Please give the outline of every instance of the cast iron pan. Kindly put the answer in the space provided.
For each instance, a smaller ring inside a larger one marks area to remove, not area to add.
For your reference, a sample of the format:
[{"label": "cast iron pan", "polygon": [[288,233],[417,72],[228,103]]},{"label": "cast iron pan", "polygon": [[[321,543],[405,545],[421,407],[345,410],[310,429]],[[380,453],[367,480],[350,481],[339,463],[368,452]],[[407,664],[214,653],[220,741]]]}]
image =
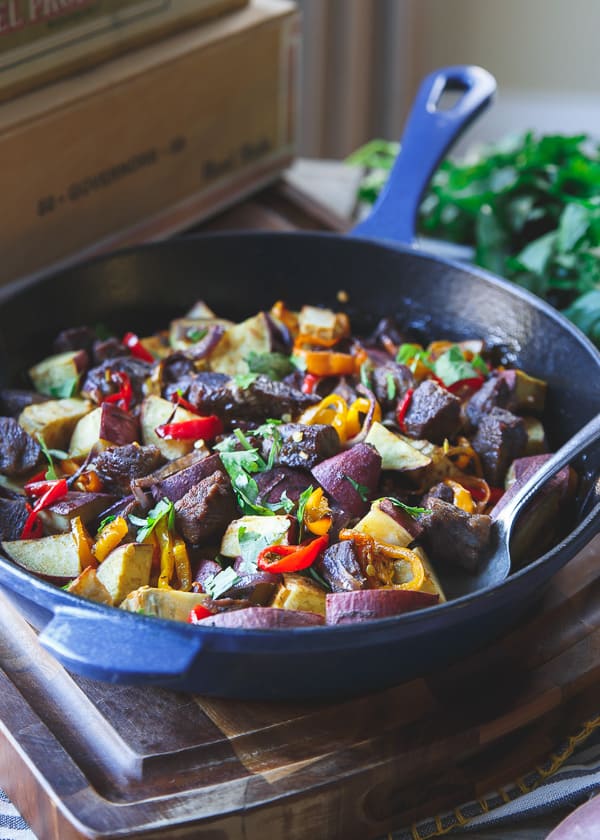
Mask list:
[{"label": "cast iron pan", "polygon": [[[336,292],[345,290],[349,299],[348,310],[357,331],[370,328],[382,315],[396,314],[402,322],[424,328],[431,337],[467,338],[482,337],[502,347],[515,364],[550,383],[546,430],[555,449],[598,413],[600,405],[600,356],[590,342],[549,306],[529,294],[478,269],[425,255],[391,240],[412,241],[416,208],[431,173],[458,132],[489,102],[495,87],[493,79],[479,68],[457,67],[433,73],[422,85],[403,138],[403,146],[388,189],[371,217],[348,237],[324,234],[226,234],[176,240],[123,252],[41,280],[23,281],[0,291],[0,362],[5,380],[17,383],[18,373],[43,356],[60,327],[102,321],[117,330],[131,329],[143,333],[159,327],[201,297],[218,313],[235,319],[247,316],[283,297],[292,308],[308,302],[339,308]],[[203,628],[141,616],[87,602],[37,579],[0,557],[0,584],[40,632],[40,641],[68,668],[89,677],[115,682],[158,685],[227,697],[294,699],[354,694],[386,687],[432,669],[489,642],[516,621],[532,604],[550,578],[599,530],[600,504],[593,496],[562,543],[500,584],[430,609],[365,624],[270,631]],[[445,87],[462,89],[462,97],[449,111],[436,110],[436,103]],[[597,459],[581,467],[590,471],[598,468]]]}]

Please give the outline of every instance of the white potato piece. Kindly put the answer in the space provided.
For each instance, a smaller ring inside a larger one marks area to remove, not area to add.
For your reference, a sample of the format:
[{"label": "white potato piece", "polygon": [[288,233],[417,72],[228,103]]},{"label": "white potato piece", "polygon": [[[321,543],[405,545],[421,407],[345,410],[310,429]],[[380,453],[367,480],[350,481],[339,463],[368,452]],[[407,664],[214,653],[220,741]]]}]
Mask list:
[{"label": "white potato piece", "polygon": [[431,463],[431,459],[409,443],[403,438],[397,435],[378,422],[374,422],[364,442],[372,445],[382,458],[382,470],[410,471],[426,467]]},{"label": "white potato piece", "polygon": [[112,597],[102,582],[98,579],[96,569],[88,565],[79,575],[76,579],[71,582],[67,588],[68,592],[98,603],[109,605],[113,605],[113,601]]},{"label": "white potato piece", "polygon": [[195,440],[167,440],[159,437],[155,431],[157,427],[168,422],[178,423],[197,419],[197,415],[179,406],[173,412],[174,404],[154,394],[145,398],[142,403],[140,417],[142,441],[146,445],[153,444],[157,446],[165,458],[172,461],[193,451]]},{"label": "white potato piece", "polygon": [[41,361],[29,370],[29,374],[35,388],[38,392],[52,397],[70,397],[75,393],[78,386],[80,375],[86,366],[88,361],[87,354],[82,350],[76,350],[53,355]]},{"label": "white potato piece", "polygon": [[77,546],[71,533],[66,533],[35,539],[28,539],[2,542],[3,549],[16,563],[29,571],[46,577],[65,578],[75,578],[81,573],[81,563]]},{"label": "white potato piece", "polygon": [[119,607],[128,611],[171,620],[186,622],[191,610],[198,605],[205,605],[212,600],[207,593],[199,593],[168,589],[163,589],[147,586],[142,586],[128,594]]},{"label": "white potato piece", "polygon": [[221,542],[220,554],[225,557],[235,557],[242,556],[238,537],[240,528],[244,527],[247,531],[255,533],[268,538],[270,545],[279,544],[289,545],[290,530],[294,524],[293,519],[288,515],[260,516],[247,515],[232,521],[227,528]]},{"label": "white potato piece", "polygon": [[119,605],[128,594],[139,587],[149,584],[153,552],[153,546],[146,544],[129,543],[117,546],[100,565],[97,571],[97,577],[109,592],[115,605]]},{"label": "white potato piece", "polygon": [[227,329],[211,356],[210,362],[212,370],[232,376],[248,373],[248,366],[246,360],[251,352],[262,354],[272,351],[272,333],[266,314],[260,311],[257,315]]},{"label": "white potato piece", "polygon": [[53,400],[29,405],[24,408],[19,418],[19,423],[25,431],[35,438],[38,434],[42,436],[48,448],[65,450],[68,446],[74,429],[78,422],[93,409],[93,405],[90,401],[78,398],[65,398],[67,399]]}]

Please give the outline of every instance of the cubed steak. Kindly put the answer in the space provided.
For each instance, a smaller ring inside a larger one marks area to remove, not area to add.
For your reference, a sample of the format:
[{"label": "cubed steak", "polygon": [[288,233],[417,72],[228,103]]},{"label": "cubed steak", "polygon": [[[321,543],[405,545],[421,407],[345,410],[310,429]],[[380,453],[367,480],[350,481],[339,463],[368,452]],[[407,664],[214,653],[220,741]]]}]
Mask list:
[{"label": "cubed steak", "polygon": [[177,528],[187,541],[195,545],[200,544],[210,538],[223,533],[228,525],[236,516],[236,510],[235,501],[229,478],[223,471],[218,470],[200,481],[175,503],[176,519]]},{"label": "cubed steak", "polygon": [[94,468],[102,480],[107,490],[111,490],[123,494],[129,494],[131,487],[131,481],[148,475],[165,462],[159,448],[153,445],[141,446],[136,443],[126,445],[107,448],[94,458],[93,463]]},{"label": "cubed steak", "polygon": [[451,439],[457,434],[461,425],[461,404],[459,399],[437,383],[432,380],[425,380],[415,390],[404,420],[404,427],[407,435],[416,439],[421,439],[425,438],[437,444],[441,444],[446,438]]},{"label": "cubed steak", "polygon": [[442,567],[450,565],[458,566],[469,572],[475,572],[489,540],[491,521],[490,516],[479,514],[469,514],[452,504],[437,498],[429,498],[427,512],[419,516],[419,521],[423,528],[421,540],[433,563]]},{"label": "cubed steak", "polygon": [[488,413],[481,416],[476,434],[472,440],[472,446],[480,457],[485,477],[489,484],[496,487],[502,486],[507,471],[513,460],[524,455],[527,443],[527,432],[523,419],[503,409],[495,407]]},{"label": "cubed steak", "polygon": [[307,425],[296,423],[286,423],[274,427],[274,436],[267,436],[263,439],[262,450],[263,457],[268,460],[274,441],[279,439],[280,444],[274,460],[275,464],[287,466],[293,468],[303,468],[310,469],[318,463],[338,453],[341,446],[339,437],[335,429],[330,425],[321,424]]},{"label": "cubed steak", "polygon": [[10,477],[22,475],[33,470],[40,462],[42,455],[41,448],[37,441],[24,430],[14,418],[8,417],[0,417],[0,473]]}]

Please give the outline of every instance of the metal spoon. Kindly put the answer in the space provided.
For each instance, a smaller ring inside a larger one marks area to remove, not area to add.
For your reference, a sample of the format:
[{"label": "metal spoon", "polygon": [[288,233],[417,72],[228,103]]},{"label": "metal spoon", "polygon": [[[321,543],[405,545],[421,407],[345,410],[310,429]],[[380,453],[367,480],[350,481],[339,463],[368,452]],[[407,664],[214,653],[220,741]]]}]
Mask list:
[{"label": "metal spoon", "polygon": [[600,438],[600,413],[591,420],[564,445],[545,462],[539,469],[504,506],[492,524],[491,547],[486,561],[481,564],[480,571],[475,575],[457,572],[442,577],[442,585],[448,600],[501,583],[506,579],[511,569],[510,543],[515,523],[523,510],[547,481],[591,445],[598,442]]}]

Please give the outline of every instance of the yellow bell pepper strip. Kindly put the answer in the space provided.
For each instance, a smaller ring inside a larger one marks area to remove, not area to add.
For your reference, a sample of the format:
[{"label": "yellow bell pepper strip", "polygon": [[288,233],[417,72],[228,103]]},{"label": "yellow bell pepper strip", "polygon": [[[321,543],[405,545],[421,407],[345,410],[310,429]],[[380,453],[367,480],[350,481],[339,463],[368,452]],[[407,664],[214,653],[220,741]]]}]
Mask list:
[{"label": "yellow bell pepper strip", "polygon": [[179,537],[174,537],[172,541],[172,550],[174,558],[175,569],[179,583],[180,590],[187,591],[191,589],[192,582],[191,567],[186,545],[183,539]]},{"label": "yellow bell pepper strip", "polygon": [[473,448],[469,440],[461,436],[455,446],[450,446],[447,440],[444,441],[443,448],[443,454],[452,459],[456,467],[463,471],[471,468],[478,477],[483,477],[483,470],[480,458],[478,454]]},{"label": "yellow bell pepper strip", "polygon": [[170,584],[175,568],[175,559],[172,542],[168,529],[166,520],[163,518],[157,522],[154,530],[160,549],[160,573],[158,579],[158,588],[164,589],[168,589],[172,588]]},{"label": "yellow bell pepper strip", "polygon": [[332,351],[313,350],[301,349],[294,349],[294,355],[300,358],[304,363],[306,372],[319,376],[331,376],[354,375],[357,371],[356,357],[350,354]]},{"label": "yellow bell pepper strip", "polygon": [[325,424],[333,426],[336,430],[341,441],[343,442],[347,439],[346,424],[348,409],[347,403],[341,396],[334,394],[330,394],[317,404],[304,411],[298,419],[299,423],[307,425],[318,424]]},{"label": "yellow bell pepper strip", "polygon": [[305,528],[313,534],[320,536],[327,534],[331,527],[333,517],[329,505],[327,498],[324,494],[322,488],[319,487],[310,495],[304,508],[303,517],[303,523]]},{"label": "yellow bell pepper strip", "polygon": [[92,540],[80,517],[76,515],[71,521],[71,532],[76,545],[81,564],[81,568],[84,569],[89,566],[94,568],[98,566],[97,558],[92,554]]},{"label": "yellow bell pepper strip", "polygon": [[475,510],[475,505],[471,493],[460,483],[449,478],[445,478],[442,482],[452,489],[454,497],[453,502],[454,505],[467,513],[472,514]]},{"label": "yellow bell pepper strip", "polygon": [[30,511],[22,530],[20,538],[24,539],[40,537],[43,531],[41,522],[38,517],[39,512],[45,509],[55,502],[67,495],[68,487],[67,482],[65,478],[52,481],[29,483],[27,493],[33,497],[37,497],[37,501]]},{"label": "yellow bell pepper strip", "polygon": [[[342,529],[339,533],[339,540],[353,540],[358,550],[363,570],[366,575],[370,588],[378,588],[382,585],[400,589],[415,590],[421,589],[426,579],[425,571],[422,560],[417,553],[409,549],[381,542],[367,534],[348,529]],[[400,560],[408,564],[411,577],[405,582],[400,584],[394,583],[394,579],[397,575],[396,560]]]},{"label": "yellow bell pepper strip", "polygon": [[111,551],[119,545],[128,532],[128,525],[125,519],[119,516],[107,524],[102,530],[97,538],[92,550],[93,554],[98,562],[101,563]]},{"label": "yellow bell pepper strip", "polygon": [[301,571],[311,566],[323,550],[327,547],[329,539],[327,533],[303,545],[297,546],[282,545],[278,544],[269,546],[260,552],[257,559],[257,569],[275,574]]},{"label": "yellow bell pepper strip", "polygon": [[[364,421],[361,422],[360,415],[367,415],[372,406],[370,400],[365,397],[359,397],[349,406],[346,422],[346,434],[348,438],[353,438],[360,432]],[[381,421],[381,409],[378,402],[374,401],[372,422]]]}]

